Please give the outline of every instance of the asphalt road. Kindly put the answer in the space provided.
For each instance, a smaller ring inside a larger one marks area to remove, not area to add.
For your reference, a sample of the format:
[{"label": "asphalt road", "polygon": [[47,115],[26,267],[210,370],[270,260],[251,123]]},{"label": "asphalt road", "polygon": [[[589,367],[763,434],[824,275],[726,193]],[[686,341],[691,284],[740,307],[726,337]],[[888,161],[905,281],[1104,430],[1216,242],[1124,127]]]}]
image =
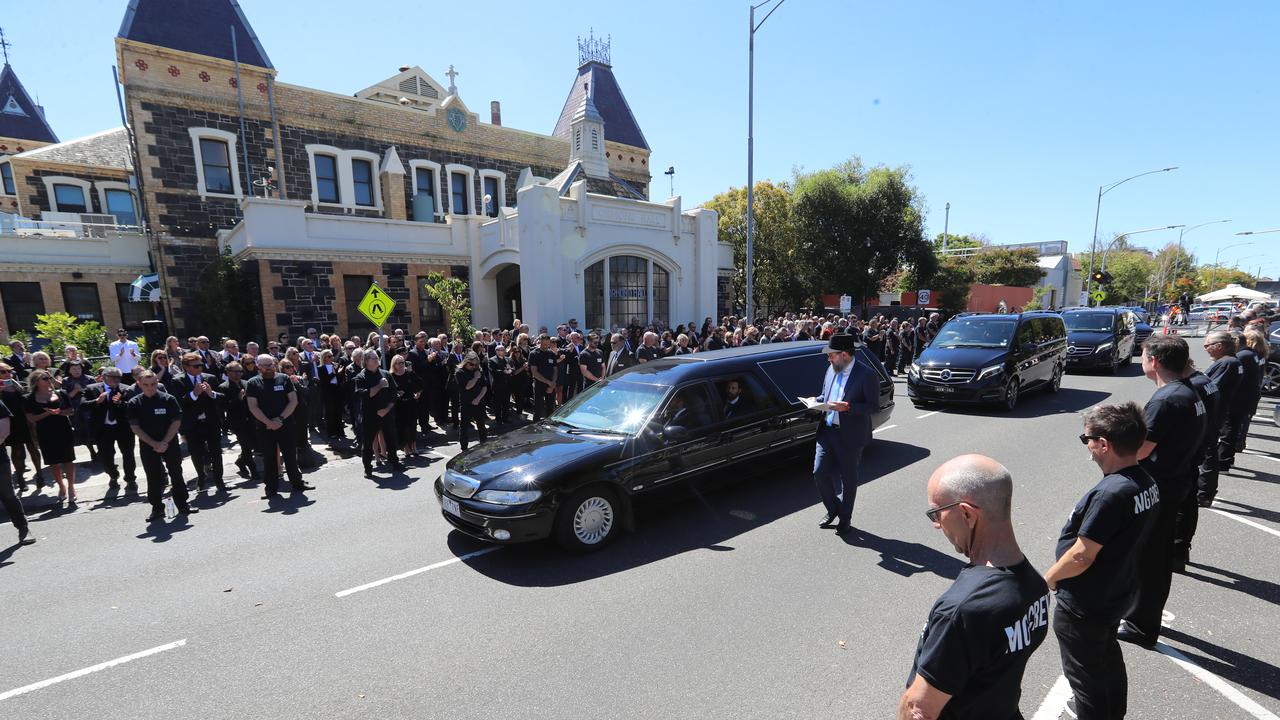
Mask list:
[{"label": "asphalt road", "polygon": [[[1015,476],[1014,514],[1022,548],[1040,570],[1048,568],[1057,534],[1076,500],[1100,475],[1077,440],[1080,410],[1104,401],[1145,400],[1153,389],[1135,364],[1118,376],[1068,376],[1059,395],[1028,394],[1015,412],[914,409],[899,384],[899,404],[867,456],[853,522],[860,532],[846,540],[815,526],[820,510],[808,471],[811,457],[791,457],[738,472],[740,481],[643,514],[635,531],[601,553],[575,558],[548,544],[495,549],[453,533],[440,515],[430,487],[456,445],[441,445],[401,478],[363,479],[357,459],[333,459],[307,478],[318,488],[302,500],[267,505],[256,487],[237,488],[226,500],[202,499],[200,514],[149,533],[144,503],[109,499],[87,502],[71,514],[48,509],[33,516],[37,545],[0,550],[0,717],[29,719],[86,717],[191,718],[601,718],[879,718],[891,716],[929,607],[963,565],[961,559],[923,516],[925,480],[936,465],[957,454],[980,451],[1005,463]],[[1199,675],[1164,654],[1125,646],[1132,719],[1274,718],[1280,711],[1280,636],[1275,623],[1280,592],[1279,428],[1258,419],[1239,468],[1223,478],[1218,512],[1204,512],[1189,572],[1174,579],[1166,646],[1212,676]],[[1022,707],[1027,719],[1057,718],[1061,700],[1057,646],[1051,636],[1027,667]],[[1270,419],[1273,401],[1265,398],[1258,416]],[[103,479],[86,482],[86,498]]]}]

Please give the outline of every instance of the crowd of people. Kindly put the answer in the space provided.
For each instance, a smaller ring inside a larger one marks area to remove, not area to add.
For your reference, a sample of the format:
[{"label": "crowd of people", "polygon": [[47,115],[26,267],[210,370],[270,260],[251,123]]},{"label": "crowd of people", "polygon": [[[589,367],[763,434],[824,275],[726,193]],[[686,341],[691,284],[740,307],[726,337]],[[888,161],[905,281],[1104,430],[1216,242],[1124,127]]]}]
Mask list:
[{"label": "crowd of people", "polygon": [[299,492],[309,489],[300,472],[313,463],[312,441],[358,444],[366,475],[380,464],[393,471],[403,470],[401,457],[420,454],[419,433],[455,433],[464,451],[474,438],[485,443],[494,424],[500,429],[525,418],[540,420],[598,380],[631,366],[665,357],[767,343],[828,339],[837,332],[854,335],[891,369],[904,367],[927,345],[942,324],[937,314],[901,321],[877,317],[865,322],[836,314],[786,313],[752,322],[732,316],[674,327],[634,322],[610,332],[580,329],[575,318],[550,330],[515,321],[510,328],[480,328],[470,342],[444,334],[394,332],[347,338],[309,328],[293,341],[241,342],[234,338],[168,337],[163,346],[145,353],[124,329],[118,330],[105,362],[93,364],[73,346],[66,346],[57,364],[48,352],[31,352],[17,339],[10,343],[11,354],[0,366],[0,396],[6,417],[3,498],[24,542],[31,540],[18,506],[30,480],[38,491],[46,483],[57,486],[59,502],[76,505],[75,447],[84,445],[113,488],[136,489],[141,463],[152,509],[147,522],[162,521],[164,489],[168,485],[178,514],[193,513],[184,479],[182,446],[195,474],[194,491],[226,490],[222,460],[224,441],[234,440],[238,474],[264,485],[266,499],[277,497],[282,476]]}]

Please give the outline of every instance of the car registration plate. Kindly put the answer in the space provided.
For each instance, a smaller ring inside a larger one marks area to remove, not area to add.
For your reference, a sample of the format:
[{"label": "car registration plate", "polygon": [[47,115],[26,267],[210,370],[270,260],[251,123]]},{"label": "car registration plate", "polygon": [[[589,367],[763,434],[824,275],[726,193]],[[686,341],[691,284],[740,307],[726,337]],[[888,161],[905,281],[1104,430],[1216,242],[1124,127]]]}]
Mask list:
[{"label": "car registration plate", "polygon": [[935,389],[941,393],[952,393],[956,390],[954,388],[947,386],[940,386]]},{"label": "car registration plate", "polygon": [[448,497],[442,496],[441,501],[443,510],[448,513],[456,517],[460,517],[460,506],[457,501]]}]

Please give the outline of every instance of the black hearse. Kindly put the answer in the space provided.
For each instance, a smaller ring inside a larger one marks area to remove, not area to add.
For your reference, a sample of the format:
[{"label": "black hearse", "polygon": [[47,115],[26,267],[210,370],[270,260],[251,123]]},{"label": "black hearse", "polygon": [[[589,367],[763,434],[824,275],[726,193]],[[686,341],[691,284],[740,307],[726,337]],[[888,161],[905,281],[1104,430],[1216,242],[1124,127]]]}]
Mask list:
[{"label": "black hearse", "polygon": [[[632,523],[632,504],[648,495],[707,474],[725,472],[730,466],[814,441],[818,419],[796,399],[820,394],[828,362],[823,341],[767,344],[665,358],[630,368],[584,390],[546,419],[495,438],[451,459],[434,488],[446,520],[464,533],[490,542],[515,543],[554,536],[566,548],[579,551],[599,548]],[[880,378],[880,408],[872,422],[877,427],[887,419],[893,407],[893,384],[882,364],[860,347],[856,359],[875,368]],[[739,400],[729,403],[736,388]]]},{"label": "black hearse", "polygon": [[1057,313],[1035,311],[1013,314],[973,314],[957,316],[946,323],[930,344],[911,366],[907,382],[908,396],[918,408],[933,402],[952,403],[997,403],[1007,410],[1013,410],[1023,392],[1040,386],[1054,393],[1059,389],[1066,364],[1066,332],[1062,318]]}]

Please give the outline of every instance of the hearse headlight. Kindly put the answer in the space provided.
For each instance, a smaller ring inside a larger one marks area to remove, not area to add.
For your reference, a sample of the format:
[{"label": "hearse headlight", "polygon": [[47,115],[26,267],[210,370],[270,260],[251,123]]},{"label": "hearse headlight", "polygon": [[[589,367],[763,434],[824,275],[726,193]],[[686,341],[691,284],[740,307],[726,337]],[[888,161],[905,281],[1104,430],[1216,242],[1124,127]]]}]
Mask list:
[{"label": "hearse headlight", "polygon": [[501,505],[518,505],[531,503],[539,499],[542,494],[540,490],[523,490],[517,491],[495,490],[483,490],[475,494],[473,499],[478,501]]},{"label": "hearse headlight", "polygon": [[997,364],[982,369],[977,376],[977,380],[980,380],[997,375],[1003,371],[1003,364]]},{"label": "hearse headlight", "polygon": [[1113,347],[1113,342],[1106,342],[1101,344],[1095,349],[1095,353],[1099,353],[1104,351],[1109,350]]}]

